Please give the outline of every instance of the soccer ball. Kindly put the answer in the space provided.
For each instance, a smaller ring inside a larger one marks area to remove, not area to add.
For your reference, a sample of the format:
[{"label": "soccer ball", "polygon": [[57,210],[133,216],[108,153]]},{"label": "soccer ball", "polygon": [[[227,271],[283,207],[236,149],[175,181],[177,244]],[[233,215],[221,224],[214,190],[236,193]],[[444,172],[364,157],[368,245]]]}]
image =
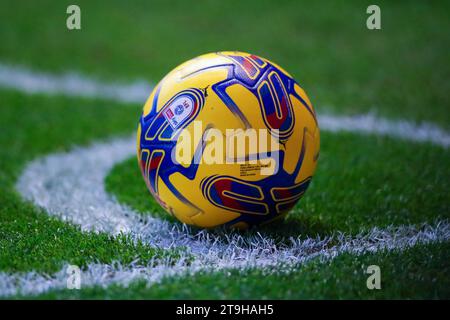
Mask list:
[{"label": "soccer ball", "polygon": [[309,185],[315,170],[319,153],[319,130],[315,112],[305,92],[287,72],[274,63],[255,55],[239,52],[217,52],[203,55],[181,64],[164,77],[154,89],[144,106],[137,133],[137,154],[141,171],[149,191],[164,209],[183,223],[208,228],[223,225],[241,229],[266,223],[284,217],[303,195]]}]

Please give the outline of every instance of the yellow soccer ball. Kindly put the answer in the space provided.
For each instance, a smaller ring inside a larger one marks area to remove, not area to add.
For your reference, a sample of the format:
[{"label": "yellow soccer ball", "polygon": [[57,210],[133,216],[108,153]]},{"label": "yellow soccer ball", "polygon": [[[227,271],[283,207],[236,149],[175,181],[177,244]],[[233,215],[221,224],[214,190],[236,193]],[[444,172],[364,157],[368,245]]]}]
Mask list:
[{"label": "yellow soccer ball", "polygon": [[224,225],[240,229],[269,222],[282,217],[297,203],[308,187],[315,170],[319,153],[319,130],[315,112],[307,95],[291,75],[274,63],[255,55],[239,52],[217,52],[203,55],[181,64],[164,77],[153,90],[145,104],[139,125],[137,137],[137,153],[142,174],[150,192],[165,210],[183,223],[208,228]]}]

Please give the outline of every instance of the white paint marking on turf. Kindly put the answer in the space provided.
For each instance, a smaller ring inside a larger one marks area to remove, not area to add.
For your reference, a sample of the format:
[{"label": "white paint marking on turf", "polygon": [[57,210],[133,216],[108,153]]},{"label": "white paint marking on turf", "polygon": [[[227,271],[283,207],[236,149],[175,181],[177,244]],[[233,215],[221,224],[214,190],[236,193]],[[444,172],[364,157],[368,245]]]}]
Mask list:
[{"label": "white paint marking on turf", "polygon": [[[106,83],[75,73],[71,73],[60,75],[54,75],[46,73],[31,71],[22,67],[12,66],[0,62],[0,86],[20,91],[29,94],[34,93],[59,94],[77,97],[88,97],[112,100],[123,102],[143,104],[151,92],[151,85],[143,81],[137,81],[127,85],[122,82]],[[342,116],[319,113],[319,123],[321,130],[334,132],[343,131],[390,136],[416,142],[429,142],[447,148],[450,144],[450,133],[435,125],[430,123],[417,124],[411,121],[401,120],[396,121],[380,118],[371,114],[355,116]]]},{"label": "white paint marking on turf", "polygon": [[332,132],[346,131],[351,132],[355,132],[388,136],[418,142],[429,142],[447,148],[450,146],[450,134],[433,124],[429,123],[423,123],[418,125],[406,120],[399,120],[395,121],[376,117],[371,114],[351,116],[341,116],[337,117],[332,115],[319,115],[319,123],[320,129]]},{"label": "white paint marking on turf", "polygon": [[[17,184],[17,190],[25,197],[44,209],[51,214],[80,225],[83,230],[101,231],[116,234],[120,232],[129,233],[135,240],[140,239],[151,246],[163,248],[186,248],[178,261],[161,261],[150,266],[115,266],[95,264],[89,266],[83,274],[85,286],[97,285],[106,286],[111,283],[118,283],[126,285],[132,280],[143,279],[151,283],[157,282],[167,276],[192,272],[219,270],[225,268],[276,267],[275,271],[284,267],[288,270],[315,257],[330,259],[343,252],[360,253],[385,249],[402,249],[420,243],[450,240],[450,224],[446,221],[438,223],[434,226],[425,225],[420,228],[409,227],[391,228],[381,230],[376,228],[367,234],[362,234],[353,238],[340,234],[324,238],[308,238],[292,237],[286,241],[279,242],[269,237],[259,234],[245,237],[235,233],[228,234],[203,231],[195,233],[192,229],[151,217],[144,217],[126,206],[118,203],[105,191],[104,179],[114,164],[127,158],[134,153],[134,136],[95,144],[88,147],[75,149],[71,152],[52,154],[29,163]],[[40,275],[36,273],[14,274],[0,273],[0,295],[10,295],[19,292],[26,294],[37,294],[51,289],[64,288],[67,276],[63,270],[52,276]],[[193,256],[195,261],[187,262]]]},{"label": "white paint marking on turf", "polygon": [[[103,231],[114,234],[125,231],[135,239],[141,239],[151,246],[166,248],[187,247],[179,260],[168,262],[160,261],[155,266],[130,266],[91,264],[83,274],[85,285],[105,285],[115,282],[126,284],[135,279],[144,279],[154,283],[169,275],[204,270],[218,270],[224,268],[267,267],[281,264],[289,268],[315,257],[332,258],[342,252],[359,253],[384,249],[406,248],[417,243],[426,243],[436,241],[448,241],[450,237],[449,225],[447,221],[417,229],[411,227],[391,228],[384,231],[375,229],[370,233],[353,238],[337,235],[322,239],[310,239],[290,238],[291,245],[282,244],[261,235],[245,237],[239,235],[216,234],[204,231],[193,233],[191,229],[149,217],[144,218],[129,208],[119,204],[105,192],[103,180],[114,164],[125,159],[134,153],[134,138],[124,138],[105,143],[98,143],[86,148],[78,148],[69,153],[54,154],[32,162],[18,181],[17,188],[22,195],[53,214],[80,225],[83,230]],[[124,102],[134,102],[143,103],[150,90],[146,84],[121,85],[117,84],[103,84],[75,74],[58,76],[33,72],[0,64],[0,85],[27,93],[63,94],[68,95],[112,99]],[[354,117],[341,117],[322,115],[320,119],[321,130],[340,131],[351,131],[392,136],[419,142],[429,142],[445,147],[449,145],[449,134],[441,129],[430,124],[418,126],[406,121],[390,121],[369,115]],[[34,272],[22,274],[0,273],[0,296],[18,293],[35,294],[51,289],[64,288],[67,277],[64,269],[52,276],[41,275]],[[195,262],[185,263],[193,254]]]},{"label": "white paint marking on turf", "polygon": [[[327,262],[344,253],[359,255],[369,252],[373,253],[385,250],[406,250],[414,245],[450,241],[450,226],[448,222],[441,222],[434,226],[424,225],[419,228],[403,226],[396,228],[392,227],[382,230],[376,228],[369,232],[352,238],[341,234],[320,240],[316,239],[298,240],[295,245],[297,252],[290,252],[285,248],[278,248],[274,246],[268,250],[273,252],[264,256],[250,255],[244,260],[237,259],[232,255],[217,257],[213,253],[201,254],[196,255],[196,259],[187,263],[184,259],[173,261],[152,261],[147,267],[133,264],[124,266],[119,263],[107,264],[89,264],[81,274],[81,288],[96,286],[105,288],[112,284],[117,284],[127,287],[131,282],[140,280],[145,282],[148,287],[160,282],[167,277],[192,275],[199,272],[210,272],[237,269],[243,271],[253,268],[260,268],[262,272],[275,274],[295,271],[303,264],[313,259],[317,259],[321,262]],[[51,276],[34,272],[10,274],[4,272],[0,272],[0,296],[25,295],[35,295],[44,293],[51,290],[61,290],[67,288],[67,265]],[[234,252],[232,241],[228,246]]]},{"label": "white paint marking on turf", "polygon": [[132,83],[126,84],[121,82],[105,83],[99,81],[73,72],[60,75],[55,75],[32,71],[24,68],[0,63],[0,86],[5,88],[14,89],[28,94],[41,93],[55,95],[63,95],[77,97],[84,97],[105,99],[128,103],[138,103],[143,104],[146,100],[152,88],[152,85],[143,80],[139,80]]}]

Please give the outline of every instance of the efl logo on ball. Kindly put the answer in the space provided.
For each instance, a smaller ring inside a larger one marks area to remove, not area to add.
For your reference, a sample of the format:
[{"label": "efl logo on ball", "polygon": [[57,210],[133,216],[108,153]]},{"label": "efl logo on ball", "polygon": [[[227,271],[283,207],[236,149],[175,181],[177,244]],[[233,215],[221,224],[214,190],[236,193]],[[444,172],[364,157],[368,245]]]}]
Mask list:
[{"label": "efl logo on ball", "polygon": [[145,104],[138,129],[137,148],[141,171],[148,188],[157,201],[171,214],[184,223],[201,227],[214,227],[222,225],[243,228],[268,222],[284,217],[303,195],[308,187],[316,167],[319,151],[319,130],[314,110],[305,92],[285,70],[264,58],[240,52],[220,52],[201,56],[186,62],[171,71],[155,88]]}]

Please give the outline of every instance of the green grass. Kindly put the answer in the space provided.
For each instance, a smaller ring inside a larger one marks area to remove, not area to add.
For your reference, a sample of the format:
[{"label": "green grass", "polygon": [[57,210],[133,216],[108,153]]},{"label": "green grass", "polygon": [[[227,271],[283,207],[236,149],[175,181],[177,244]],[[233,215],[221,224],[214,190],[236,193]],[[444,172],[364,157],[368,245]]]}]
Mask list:
[{"label": "green grass", "polygon": [[[161,283],[148,287],[144,282],[134,282],[127,288],[117,285],[112,285],[105,289],[98,287],[75,290],[54,291],[38,296],[39,299],[105,299],[237,299],[364,299],[450,299],[450,279],[447,274],[450,270],[450,243],[442,243],[431,245],[418,245],[403,252],[395,251],[364,254],[356,257],[350,254],[341,255],[331,262],[323,264],[318,261],[313,261],[288,274],[279,273],[276,269],[263,271],[256,269],[243,271],[235,270],[211,273],[200,273],[192,276],[166,278]],[[381,272],[381,290],[368,290],[366,284],[367,277],[366,270],[369,265],[379,265]]]},{"label": "green grass", "polygon": [[[74,70],[108,80],[144,78],[154,83],[180,62],[206,52],[235,49],[255,53],[279,63],[292,74],[307,91],[319,112],[328,111],[343,114],[374,112],[382,116],[435,122],[450,131],[450,67],[448,63],[450,21],[447,16],[450,6],[448,2],[377,2],[382,11],[382,31],[368,31],[365,26],[367,2],[346,1],[319,3],[303,1],[197,1],[195,5],[185,1],[137,1],[132,4],[120,1],[78,1],[82,11],[82,31],[68,31],[65,26],[67,1],[24,2],[5,0],[0,5],[0,63],[20,64],[33,69],[59,73]],[[14,272],[35,270],[51,274],[67,262],[84,266],[91,262],[131,261],[137,258],[143,264],[152,257],[177,256],[178,252],[156,250],[126,238],[83,232],[77,227],[53,218],[21,199],[14,189],[15,182],[28,161],[51,152],[67,150],[76,145],[85,145],[94,140],[129,133],[135,129],[141,106],[66,97],[30,96],[0,89],[0,271]],[[277,235],[304,235],[327,234],[337,230],[353,233],[376,226],[428,222],[449,217],[450,154],[448,150],[424,144],[415,144],[381,137],[323,133],[319,167],[310,189],[286,221],[262,230]],[[344,255],[325,265],[313,262],[288,275],[264,274],[260,271],[203,273],[190,277],[165,279],[162,284],[149,288],[140,282],[126,289],[116,285],[106,288],[86,288],[80,291],[49,292],[40,298],[449,298],[449,243],[414,247],[406,252],[367,254],[360,257]],[[134,158],[116,166],[106,182],[108,190],[120,200],[141,211],[166,217],[147,192]],[[370,264],[382,266],[382,291],[367,291],[363,269]]]},{"label": "green grass", "polygon": [[100,138],[128,131],[135,124],[139,109],[135,107],[113,104],[109,102],[91,101],[80,99],[69,99],[61,97],[27,96],[7,91],[0,91],[2,99],[0,103],[1,112],[0,123],[1,132],[0,137],[0,207],[0,270],[13,272],[34,270],[51,273],[59,270],[64,262],[85,266],[88,262],[99,262],[108,263],[116,260],[126,263],[136,260],[144,265],[153,257],[176,257],[178,252],[152,248],[141,243],[134,243],[126,236],[115,238],[103,233],[98,234],[81,232],[80,228],[51,217],[20,198],[14,189],[14,184],[24,165],[37,156],[53,151],[67,150],[70,146],[89,143],[94,137]]},{"label": "green grass", "polygon": [[119,0],[109,1],[107,6],[101,1],[78,1],[82,14],[82,30],[68,31],[65,25],[67,7],[72,1],[55,1],[23,2],[4,0],[0,9],[0,60],[27,65],[37,69],[61,71],[72,69],[113,79],[143,77],[155,82],[179,63],[203,53],[224,50],[238,50],[251,52],[276,61],[290,71],[307,90],[316,106],[331,108],[336,112],[357,113],[373,110],[394,117],[434,121],[449,129],[450,117],[448,112],[450,84],[450,68],[448,61],[450,21],[447,16],[450,6],[448,1],[419,1],[407,2],[378,1],[382,14],[382,31],[369,31],[366,27],[366,9],[371,1],[333,1],[326,4],[308,1],[224,1],[200,0],[193,4],[187,1],[134,1],[132,5]]},{"label": "green grass", "polygon": [[[346,133],[336,134],[322,132],[321,154],[318,168],[310,188],[288,217],[287,221],[264,229],[280,234],[290,234],[295,235],[303,233],[314,237],[318,233],[323,235],[335,231],[355,233],[377,226],[383,227],[388,225],[417,224],[438,219],[450,219],[450,196],[448,192],[450,185],[450,152],[428,145],[422,145],[373,136],[360,136]],[[137,159],[133,157],[114,168],[106,180],[107,190],[116,195],[117,199],[133,207],[140,212],[148,212],[173,221],[172,217],[165,213],[148,192],[138,168]]]}]

